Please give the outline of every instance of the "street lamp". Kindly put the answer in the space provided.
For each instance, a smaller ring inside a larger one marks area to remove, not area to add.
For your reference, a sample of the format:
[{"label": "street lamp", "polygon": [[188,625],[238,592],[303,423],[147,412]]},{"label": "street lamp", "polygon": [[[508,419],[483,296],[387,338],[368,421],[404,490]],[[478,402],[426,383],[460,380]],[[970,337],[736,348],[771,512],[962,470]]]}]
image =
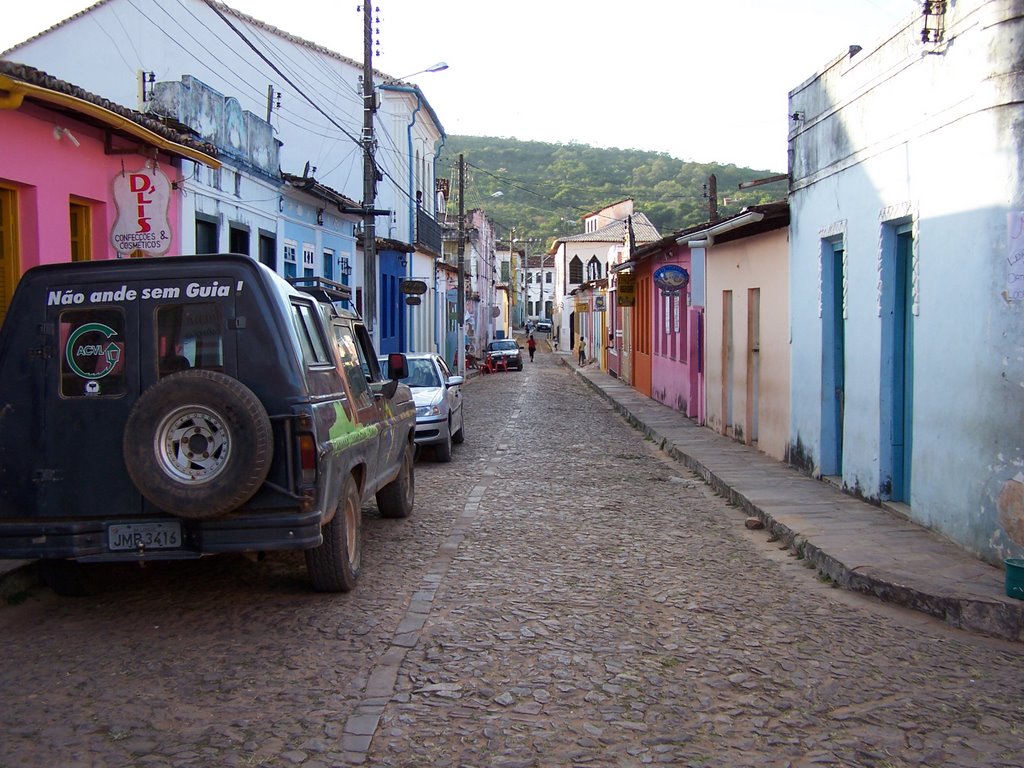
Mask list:
[{"label": "street lamp", "polygon": [[419,74],[442,71],[447,69],[449,65],[442,61],[443,62],[438,62],[422,70],[397,78],[399,80],[406,80]]}]

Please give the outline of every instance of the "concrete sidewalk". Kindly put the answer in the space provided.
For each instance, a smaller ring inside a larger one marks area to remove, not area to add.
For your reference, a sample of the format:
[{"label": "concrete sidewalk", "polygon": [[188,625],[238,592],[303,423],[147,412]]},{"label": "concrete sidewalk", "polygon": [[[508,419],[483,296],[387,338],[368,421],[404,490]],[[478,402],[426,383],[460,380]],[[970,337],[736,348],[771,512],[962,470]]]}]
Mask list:
[{"label": "concrete sidewalk", "polygon": [[764,522],[767,529],[816,566],[819,571],[844,588],[874,595],[885,601],[919,610],[966,630],[1024,643],[1024,602],[1006,596],[1004,571],[980,560],[944,538],[888,510],[856,499],[827,483],[813,479],[752,448],[701,427],[681,413],[647,397],[593,365],[578,367],[572,353],[557,353],[564,364],[611,402],[630,422],[674,458],[689,467],[733,503]]}]

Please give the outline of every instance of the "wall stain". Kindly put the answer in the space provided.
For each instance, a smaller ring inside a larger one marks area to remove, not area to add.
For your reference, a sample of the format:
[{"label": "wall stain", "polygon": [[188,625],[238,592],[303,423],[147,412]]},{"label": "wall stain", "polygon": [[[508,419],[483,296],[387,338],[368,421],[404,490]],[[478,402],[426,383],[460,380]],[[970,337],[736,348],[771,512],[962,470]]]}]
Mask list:
[{"label": "wall stain", "polygon": [[814,462],[809,452],[804,445],[799,435],[798,435],[795,443],[790,443],[787,447],[785,453],[785,461],[792,466],[808,475],[813,475],[814,469]]},{"label": "wall stain", "polygon": [[1024,546],[1024,475],[1017,474],[1018,476],[1006,482],[1003,486],[997,500],[998,520],[1010,540],[1019,546]]}]

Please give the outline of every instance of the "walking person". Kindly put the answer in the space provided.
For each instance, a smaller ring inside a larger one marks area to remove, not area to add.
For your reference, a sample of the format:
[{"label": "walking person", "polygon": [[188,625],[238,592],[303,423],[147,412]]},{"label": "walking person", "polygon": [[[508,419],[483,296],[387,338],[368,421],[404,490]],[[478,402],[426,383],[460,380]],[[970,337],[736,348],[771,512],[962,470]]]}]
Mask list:
[{"label": "walking person", "polygon": [[536,342],[532,333],[528,336],[527,346],[528,350],[531,363],[534,362],[534,357],[536,350]]},{"label": "walking person", "polygon": [[586,361],[585,346],[585,338],[581,335],[577,342],[578,346],[578,352],[579,366],[584,366]]}]

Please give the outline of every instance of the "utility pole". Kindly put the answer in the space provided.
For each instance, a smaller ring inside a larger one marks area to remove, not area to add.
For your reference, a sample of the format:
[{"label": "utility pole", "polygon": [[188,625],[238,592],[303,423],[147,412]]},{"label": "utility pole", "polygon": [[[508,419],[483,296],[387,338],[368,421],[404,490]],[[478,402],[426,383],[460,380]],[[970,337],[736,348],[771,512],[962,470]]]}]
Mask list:
[{"label": "utility pole", "polygon": [[521,297],[520,287],[518,283],[518,276],[519,270],[517,266],[519,260],[515,251],[515,226],[509,229],[509,240],[508,244],[509,258],[509,277],[511,316],[511,325],[514,329],[516,319],[519,319],[519,301]]},{"label": "utility pole", "polygon": [[459,375],[466,376],[465,325],[465,265],[464,261],[465,243],[464,179],[465,175],[464,155],[460,152],[459,159],[459,199],[457,255],[457,319]]},{"label": "utility pole", "polygon": [[363,128],[361,136],[364,154],[363,217],[363,248],[364,258],[363,281],[363,318],[368,331],[373,332],[376,318],[376,246],[375,223],[375,197],[377,177],[377,169],[374,156],[375,149],[373,122],[376,109],[372,61],[373,48],[372,41],[372,6],[368,0],[364,0],[363,6],[364,22],[363,105]]},{"label": "utility pole", "polygon": [[717,193],[717,178],[715,174],[709,175],[708,191],[709,213],[709,221],[713,223],[719,220]]},{"label": "utility pole", "polygon": [[538,311],[538,317],[541,319],[547,319],[544,301],[544,281],[545,277],[544,268],[544,258],[545,254],[542,248],[540,255],[540,272],[539,276],[540,286],[540,295]]}]

